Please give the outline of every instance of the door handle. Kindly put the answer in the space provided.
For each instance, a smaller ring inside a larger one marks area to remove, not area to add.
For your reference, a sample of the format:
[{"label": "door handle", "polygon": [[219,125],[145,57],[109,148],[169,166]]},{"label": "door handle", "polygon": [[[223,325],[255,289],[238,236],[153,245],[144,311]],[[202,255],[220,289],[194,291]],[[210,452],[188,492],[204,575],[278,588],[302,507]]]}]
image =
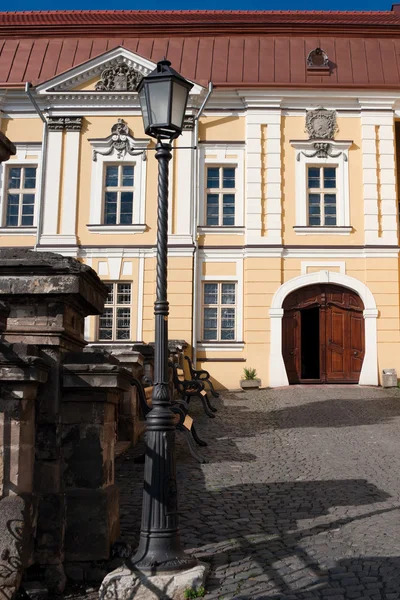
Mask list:
[{"label": "door handle", "polygon": [[290,356],[294,356],[294,351],[291,351],[290,354]]},{"label": "door handle", "polygon": [[354,351],[353,354],[354,356],[358,356],[358,352],[356,351]]}]

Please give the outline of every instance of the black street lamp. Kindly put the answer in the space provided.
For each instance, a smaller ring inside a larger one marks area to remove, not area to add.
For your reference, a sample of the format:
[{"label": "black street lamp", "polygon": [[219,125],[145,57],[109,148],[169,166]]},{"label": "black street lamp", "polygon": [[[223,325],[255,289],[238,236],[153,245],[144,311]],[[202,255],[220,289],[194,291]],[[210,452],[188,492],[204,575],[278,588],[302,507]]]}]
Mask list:
[{"label": "black street lamp", "polygon": [[169,305],[167,299],[167,251],[168,229],[168,165],[171,158],[171,141],[181,134],[189,92],[193,86],[169,66],[170,62],[164,59],[157,64],[157,68],[140,82],[138,89],[144,124],[145,132],[157,140],[155,157],[158,161],[158,208],[156,298],[154,307],[155,323],[154,388],[152,398],[152,411],[147,415],[146,449],[141,531],[138,550],[132,558],[133,565],[138,569],[155,573],[188,569],[197,564],[196,559],[185,554],[181,547],[178,526],[177,491],[175,455],[175,431],[173,415],[169,408],[170,404],[168,378],[168,323]]}]

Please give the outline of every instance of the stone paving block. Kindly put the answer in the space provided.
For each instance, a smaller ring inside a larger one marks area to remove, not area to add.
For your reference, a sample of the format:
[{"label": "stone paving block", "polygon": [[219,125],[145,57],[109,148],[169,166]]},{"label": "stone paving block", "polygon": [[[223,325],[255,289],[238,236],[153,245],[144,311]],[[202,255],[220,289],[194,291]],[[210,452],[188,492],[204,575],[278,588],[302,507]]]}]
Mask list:
[{"label": "stone paving block", "polygon": [[[400,600],[400,477],[400,455],[398,443],[400,436],[400,390],[386,390],[353,386],[294,386],[287,389],[225,394],[215,402],[218,409],[217,417],[211,423],[194,405],[191,411],[196,421],[199,435],[210,443],[205,451],[210,461],[207,465],[196,465],[181,440],[177,438],[177,469],[182,541],[186,548],[211,562],[211,574],[206,586],[206,600],[324,600]],[[116,469],[116,481],[119,486],[121,501],[121,537],[136,547],[140,522],[142,465],[134,464],[132,458],[134,450],[119,459]],[[82,594],[75,600],[91,600],[90,596]]]}]

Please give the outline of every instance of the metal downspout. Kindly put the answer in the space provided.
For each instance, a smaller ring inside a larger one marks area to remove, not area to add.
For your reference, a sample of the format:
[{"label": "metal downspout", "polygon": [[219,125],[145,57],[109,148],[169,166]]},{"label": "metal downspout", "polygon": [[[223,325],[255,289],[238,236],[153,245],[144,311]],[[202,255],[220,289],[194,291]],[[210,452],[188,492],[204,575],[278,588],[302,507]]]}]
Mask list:
[{"label": "metal downspout", "polygon": [[198,149],[198,138],[199,120],[212,93],[213,89],[213,84],[209,81],[208,88],[208,92],[194,120],[194,146],[195,150],[194,157],[194,161],[193,192],[192,196],[194,201],[193,220],[192,228],[194,248],[193,267],[193,291],[192,314],[192,359],[195,369],[197,360],[197,322],[198,312],[197,308],[198,288],[198,244],[197,227],[199,215],[199,172]]},{"label": "metal downspout", "polygon": [[48,124],[47,120],[43,114],[36,101],[33,97],[30,89],[33,85],[29,82],[26,82],[25,87],[25,91],[33,106],[36,112],[44,124],[42,138],[42,146],[40,170],[40,184],[37,207],[37,227],[36,240],[34,249],[37,250],[40,240],[42,228],[42,211],[45,182],[45,173],[47,154],[48,130]]}]

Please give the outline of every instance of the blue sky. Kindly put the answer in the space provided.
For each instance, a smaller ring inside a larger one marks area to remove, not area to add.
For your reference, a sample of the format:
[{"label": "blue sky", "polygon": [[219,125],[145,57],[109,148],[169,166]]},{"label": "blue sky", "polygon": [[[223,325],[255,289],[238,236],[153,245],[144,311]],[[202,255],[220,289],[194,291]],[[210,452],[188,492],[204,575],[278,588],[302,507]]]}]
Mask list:
[{"label": "blue sky", "polygon": [[[103,0],[59,0],[55,2],[51,0],[16,0],[11,3],[7,3],[12,10],[48,10],[89,9],[93,10],[100,9],[126,9],[137,10],[142,9],[157,10],[204,10],[208,9],[235,10],[325,10],[327,6],[326,0],[282,0],[278,2],[263,2],[259,0],[175,0],[161,2],[160,0],[135,1],[129,0],[116,0],[112,2]],[[329,4],[329,10],[391,10],[391,2],[384,2],[377,0],[337,0]]]}]

